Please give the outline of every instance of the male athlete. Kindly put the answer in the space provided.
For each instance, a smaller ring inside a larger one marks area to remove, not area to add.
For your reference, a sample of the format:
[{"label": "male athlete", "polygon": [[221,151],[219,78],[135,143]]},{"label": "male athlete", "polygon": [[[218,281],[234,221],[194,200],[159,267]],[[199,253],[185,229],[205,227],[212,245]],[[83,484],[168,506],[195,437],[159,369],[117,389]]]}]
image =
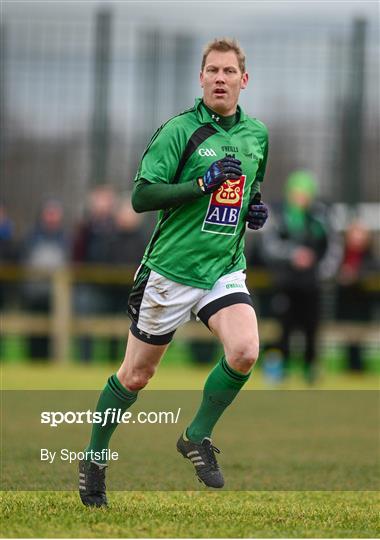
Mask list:
[{"label": "male athlete", "polygon": [[[147,385],[177,328],[194,316],[201,320],[223,344],[225,354],[207,377],[199,410],[177,442],[177,450],[193,463],[198,478],[208,486],[220,489],[225,483],[215,456],[219,451],[210,441],[213,427],[248,379],[259,352],[259,341],[256,317],[245,281],[244,235],[247,221],[250,229],[260,229],[268,217],[267,207],[260,201],[259,184],[263,181],[268,151],[267,128],[259,121],[247,116],[237,104],[240,92],[248,83],[244,54],[237,42],[231,39],[214,39],[204,50],[200,76],[203,98],[196,100],[194,107],[169,120],[156,131],[143,155],[135,180],[132,203],[137,212],[160,210],[158,223],[146,250],[129,298],[128,310],[132,321],[124,360],[118,372],[110,377],[100,397],[96,410],[104,413],[108,407],[120,409],[121,414],[135,402],[139,391]],[[105,489],[105,462],[92,456],[108,448],[110,437],[118,424],[109,422],[104,426],[94,423],[86,460],[80,462],[79,492],[83,503],[89,506],[102,506],[107,504]]]}]

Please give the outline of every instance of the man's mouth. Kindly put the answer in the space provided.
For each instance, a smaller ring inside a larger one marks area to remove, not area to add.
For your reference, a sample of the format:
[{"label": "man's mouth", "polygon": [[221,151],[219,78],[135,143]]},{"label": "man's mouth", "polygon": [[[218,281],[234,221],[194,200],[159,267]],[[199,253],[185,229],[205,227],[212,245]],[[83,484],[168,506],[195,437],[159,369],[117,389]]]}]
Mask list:
[{"label": "man's mouth", "polygon": [[214,94],[219,95],[224,95],[226,94],[226,90],[222,88],[217,88],[214,90]]}]

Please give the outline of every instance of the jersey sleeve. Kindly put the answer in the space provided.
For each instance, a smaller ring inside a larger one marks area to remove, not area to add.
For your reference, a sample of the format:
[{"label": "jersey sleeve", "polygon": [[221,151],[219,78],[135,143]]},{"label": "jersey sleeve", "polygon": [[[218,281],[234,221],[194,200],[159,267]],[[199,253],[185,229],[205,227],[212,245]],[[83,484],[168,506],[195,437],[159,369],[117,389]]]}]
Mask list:
[{"label": "jersey sleeve", "polygon": [[269,143],[268,136],[268,131],[265,125],[262,124],[263,129],[258,137],[259,142],[263,152],[263,157],[260,163],[256,176],[255,181],[260,183],[263,182],[265,174],[267,162],[268,154]]},{"label": "jersey sleeve", "polygon": [[157,130],[151,139],[143,155],[134,181],[138,183],[142,179],[151,183],[164,183],[168,184],[172,182],[174,178],[186,141],[184,136],[178,124],[174,121],[169,121]]},{"label": "jersey sleeve", "polygon": [[261,184],[264,179],[266,169],[268,154],[269,143],[268,138],[268,131],[265,125],[260,122],[259,125],[260,129],[257,131],[256,136],[262,150],[263,157],[260,161],[258,169],[256,173],[255,179],[252,185],[250,193],[250,199],[251,201],[257,192],[261,191]]}]

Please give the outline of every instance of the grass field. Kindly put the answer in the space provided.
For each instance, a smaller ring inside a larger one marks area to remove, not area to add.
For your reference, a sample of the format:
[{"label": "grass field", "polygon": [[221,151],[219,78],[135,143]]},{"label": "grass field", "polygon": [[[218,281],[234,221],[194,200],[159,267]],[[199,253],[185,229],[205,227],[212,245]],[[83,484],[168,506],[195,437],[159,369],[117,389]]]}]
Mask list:
[{"label": "grass field", "polygon": [[[77,493],[65,491],[30,492],[1,492],[1,537],[250,537],[379,537],[378,517],[380,508],[378,493],[374,491],[234,491],[213,492],[200,487],[201,491],[137,491],[109,493],[110,506],[107,510],[85,509],[79,502]],[[2,388],[9,389],[100,389],[115,366],[72,366],[66,367],[21,364],[2,366]],[[164,363],[151,385],[151,389],[201,389],[208,367],[172,366]],[[318,389],[378,389],[378,376],[371,374],[361,376],[326,374],[318,382]],[[282,386],[286,389],[306,389],[301,376],[296,373]],[[249,389],[263,389],[267,386],[259,369],[249,383]],[[192,474],[186,467],[186,472],[191,480]],[[28,437],[27,430],[22,435]]]},{"label": "grass field", "polygon": [[[102,388],[110,374],[117,370],[117,365],[113,364],[94,366],[73,365],[65,366],[56,366],[52,364],[11,364],[3,366],[1,370],[2,388],[12,390],[98,390]],[[201,366],[185,365],[173,366],[163,363],[150,383],[148,388],[154,390],[198,390],[203,388],[204,380],[210,370],[209,366],[199,365]],[[375,373],[368,373],[356,374],[347,372],[339,373],[322,373],[312,389],[331,390],[379,390],[380,375]],[[284,390],[305,389],[310,388],[305,382],[301,374],[296,372],[275,388]],[[245,386],[245,389],[269,389],[272,387],[265,381],[262,371],[257,368]]]},{"label": "grass field", "polygon": [[87,509],[81,506],[75,493],[30,493],[7,493],[2,496],[2,512],[3,536],[12,537],[169,537],[315,537],[373,537],[378,537],[378,509],[375,493],[288,492],[246,492],[224,493],[175,492],[165,493],[150,492],[110,493],[111,508],[105,510]]}]

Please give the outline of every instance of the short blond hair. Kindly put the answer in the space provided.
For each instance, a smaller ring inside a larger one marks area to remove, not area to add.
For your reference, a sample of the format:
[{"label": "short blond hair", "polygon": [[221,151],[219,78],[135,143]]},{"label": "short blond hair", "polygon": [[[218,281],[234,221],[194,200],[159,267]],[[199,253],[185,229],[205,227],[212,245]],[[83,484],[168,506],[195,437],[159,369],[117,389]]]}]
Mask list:
[{"label": "short blond hair", "polygon": [[203,71],[205,66],[207,57],[211,51],[216,51],[223,52],[234,51],[237,57],[238,61],[239,67],[242,73],[245,73],[246,69],[245,62],[245,54],[238,42],[235,38],[216,38],[211,41],[204,47],[201,67],[201,71]]}]

